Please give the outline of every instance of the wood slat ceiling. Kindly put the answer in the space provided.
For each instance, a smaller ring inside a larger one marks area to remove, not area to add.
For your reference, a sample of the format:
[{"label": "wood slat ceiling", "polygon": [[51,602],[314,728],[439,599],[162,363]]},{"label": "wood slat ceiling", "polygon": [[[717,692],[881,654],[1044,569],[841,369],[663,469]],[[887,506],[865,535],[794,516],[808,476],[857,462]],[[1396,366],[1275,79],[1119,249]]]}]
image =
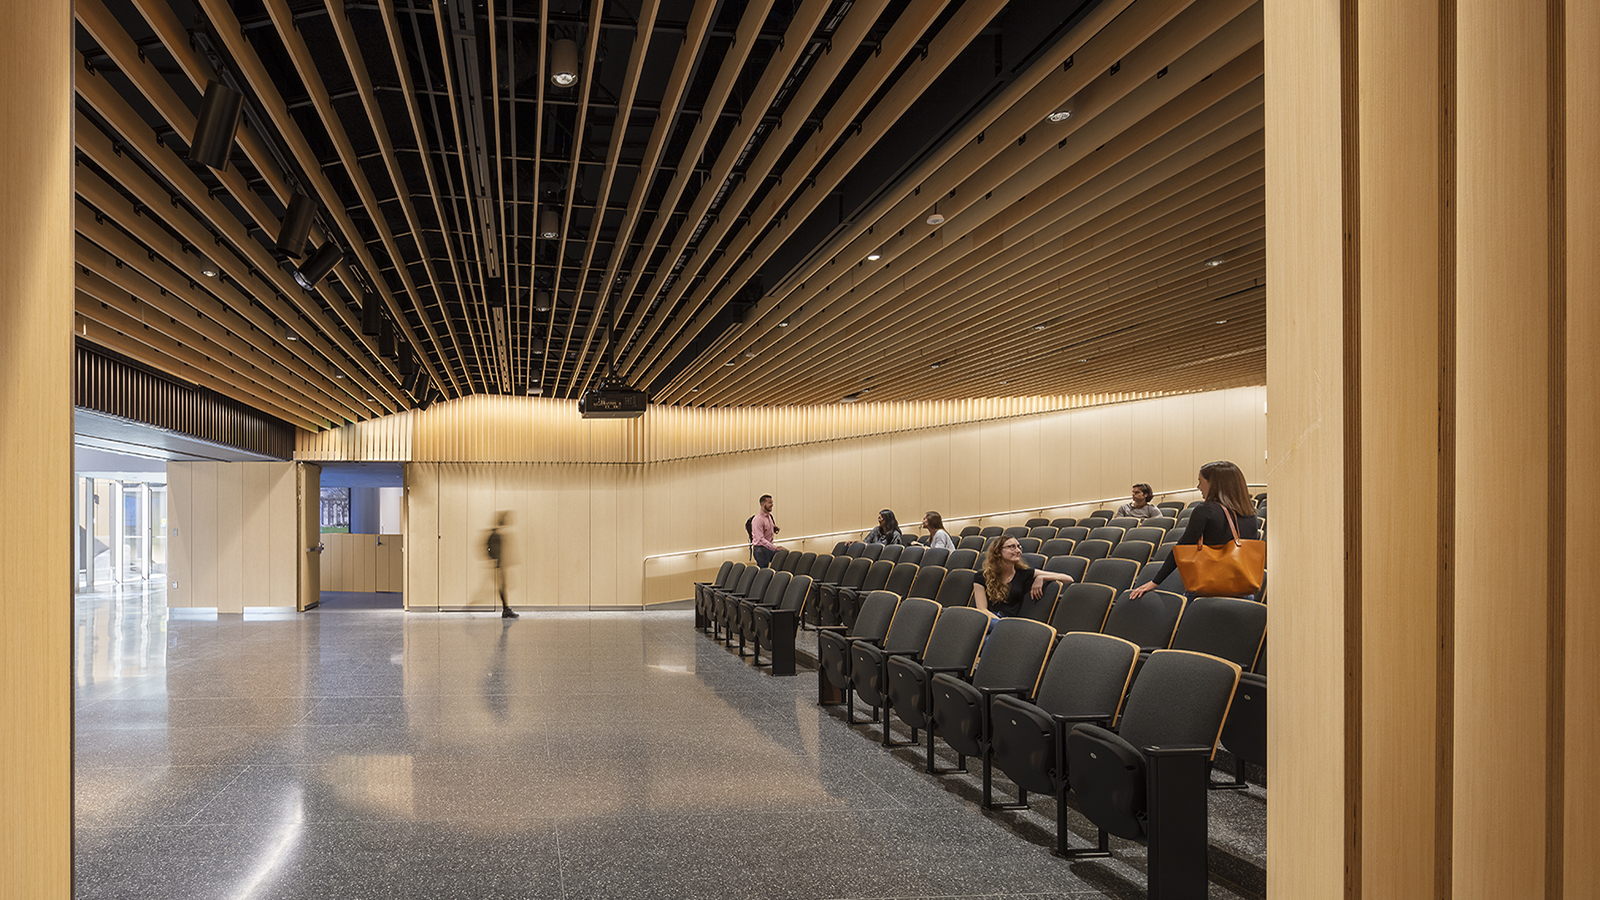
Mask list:
[{"label": "wood slat ceiling", "polygon": [[[313,430],[413,407],[426,396],[529,392],[574,398],[611,372],[669,405],[759,405],[1219,388],[1265,381],[1265,302],[1261,6],[1248,0],[1107,0],[1011,4],[993,0],[437,0],[78,0],[78,330],[84,338]],[[247,106],[226,170],[212,170],[186,159],[204,88],[214,78],[238,87]],[[308,250],[332,242],[345,256],[313,291],[295,282],[296,260],[274,249],[288,202],[298,190],[319,205]],[[552,84],[550,47],[574,41],[581,75],[572,88]],[[396,349],[362,327],[368,304],[392,324]],[[541,237],[542,216],[555,215],[555,237]]]}]

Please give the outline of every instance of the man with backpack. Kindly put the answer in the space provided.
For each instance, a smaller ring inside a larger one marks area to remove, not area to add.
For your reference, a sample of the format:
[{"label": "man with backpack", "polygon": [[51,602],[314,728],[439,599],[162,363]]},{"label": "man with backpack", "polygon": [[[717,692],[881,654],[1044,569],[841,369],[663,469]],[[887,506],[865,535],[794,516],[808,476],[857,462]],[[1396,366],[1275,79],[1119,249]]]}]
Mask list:
[{"label": "man with backpack", "polygon": [[779,530],[772,515],[773,501],[771,494],[764,494],[759,498],[760,511],[747,520],[746,527],[750,537],[752,555],[757,565],[762,568],[768,567],[775,553],[775,535]]}]

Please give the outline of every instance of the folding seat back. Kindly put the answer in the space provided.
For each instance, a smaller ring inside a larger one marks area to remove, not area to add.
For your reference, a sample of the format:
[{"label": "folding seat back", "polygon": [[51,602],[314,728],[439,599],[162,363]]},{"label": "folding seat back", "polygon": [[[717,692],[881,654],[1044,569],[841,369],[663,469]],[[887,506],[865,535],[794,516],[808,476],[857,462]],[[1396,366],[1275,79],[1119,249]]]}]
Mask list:
[{"label": "folding seat back", "polygon": [[[776,607],[756,607],[753,612],[749,642],[752,646],[753,663],[758,667],[769,666],[775,675],[794,675],[794,640],[796,627],[813,588],[813,581],[809,575],[793,576]],[[769,650],[769,663],[762,663],[760,658],[762,649]]]},{"label": "folding seat back", "polygon": [[884,706],[887,697],[885,664],[891,656],[918,657],[925,648],[930,634],[942,610],[936,602],[919,598],[906,598],[897,607],[880,646],[863,640],[851,643],[850,683],[855,695],[875,709]]},{"label": "folding seat back", "polygon": [[1170,556],[1173,548],[1177,546],[1179,542],[1175,540],[1169,540],[1159,544],[1156,551],[1152,556],[1152,561],[1163,562]]},{"label": "folding seat back", "polygon": [[1083,526],[1068,526],[1058,529],[1057,537],[1071,540],[1075,542],[1079,542],[1088,538],[1090,529]]},{"label": "folding seat back", "polygon": [[972,588],[977,574],[975,570],[968,568],[950,568],[946,573],[934,598],[942,607],[960,607],[969,606],[972,601]]},{"label": "folding seat back", "polygon": [[846,554],[851,542],[847,541],[839,541],[834,546],[831,555],[835,557],[841,556]]},{"label": "folding seat back", "polygon": [[797,575],[808,574],[815,563],[817,556],[816,552],[806,551],[796,555],[791,553],[792,563],[785,570]]},{"label": "folding seat back", "polygon": [[860,556],[875,561],[881,558],[885,545],[873,543],[868,543],[863,546]]},{"label": "folding seat back", "polygon": [[1091,512],[1090,517],[1094,519],[1099,519],[1108,521],[1115,516],[1114,511],[1109,509],[1099,509]]},{"label": "folding seat back", "polygon": [[782,571],[783,567],[791,553],[790,549],[786,547],[779,547],[775,550],[768,567]]},{"label": "folding seat back", "polygon": [[1175,517],[1169,516],[1161,516],[1145,520],[1142,527],[1159,528],[1165,532],[1169,532],[1176,527],[1177,521]]},{"label": "folding seat back", "polygon": [[979,555],[976,550],[969,547],[963,547],[950,553],[945,567],[950,570],[961,569],[975,569]]},{"label": "folding seat back", "polygon": [[[917,575],[919,567],[915,564],[902,562],[894,565],[888,578],[882,588],[903,598],[908,595]],[[881,559],[879,563],[886,562]]]},{"label": "folding seat back", "polygon": [[736,564],[742,572],[743,564],[737,564],[730,561],[724,561],[720,565],[713,579],[707,582],[695,582],[694,587],[697,618],[699,624],[699,616],[703,611],[708,591],[725,589],[737,575],[735,571]]},{"label": "folding seat back", "polygon": [[1042,568],[1047,561],[1048,558],[1038,553],[1025,551],[1022,555],[1022,561],[1030,568],[1038,569]]},{"label": "folding seat back", "polygon": [[1004,535],[997,535],[984,538],[984,546],[980,552],[986,554],[991,546],[997,542],[1006,539]]},{"label": "folding seat back", "polygon": [[819,678],[824,678],[837,688],[844,689],[850,687],[850,667],[852,659],[849,652],[849,645],[854,641],[864,641],[874,644],[882,643],[901,597],[888,591],[874,590],[864,594],[854,624],[848,629],[827,629],[818,632],[818,654]]},{"label": "folding seat back", "polygon": [[862,585],[875,562],[864,557],[859,557],[850,559],[845,571],[836,584],[842,587],[858,588]]},{"label": "folding seat back", "polygon": [[1015,692],[1018,696],[1031,697],[1037,688],[1047,658],[1056,638],[1056,631],[1046,624],[1030,619],[1011,617],[994,621],[973,670],[970,682],[948,672],[934,674],[931,684],[931,725],[928,747],[932,751],[934,731],[962,756],[984,756],[987,749],[988,695],[998,691]]},{"label": "folding seat back", "polygon": [[971,550],[976,551],[982,549],[986,539],[979,535],[974,534],[964,536],[959,539],[958,545],[958,549]]},{"label": "folding seat back", "polygon": [[1133,560],[1108,558],[1091,562],[1085,574],[1085,581],[1090,583],[1107,584],[1120,593],[1130,589],[1139,570],[1139,563]]},{"label": "folding seat back", "polygon": [[[1264,674],[1248,673],[1242,675],[1222,733],[1222,743],[1239,761],[1265,765],[1267,745],[1267,679]],[[1236,767],[1236,781],[1242,781],[1242,764]]]},{"label": "folding seat back", "polygon": [[842,579],[846,569],[852,564],[854,558],[844,555],[835,555],[831,559],[823,575],[818,580],[824,583],[839,583]]},{"label": "folding seat back", "polygon": [[1107,616],[1117,593],[1107,585],[1075,583],[1066,586],[1061,592],[1049,623],[1061,633],[1078,632],[1101,632]]},{"label": "folding seat back", "polygon": [[1181,531],[1193,514],[1193,508],[1186,508],[1178,513],[1175,522],[1175,529]]},{"label": "folding seat back", "polygon": [[1117,527],[1126,530],[1138,527],[1145,521],[1136,517],[1114,517],[1106,524],[1111,527]]},{"label": "folding seat back", "polygon": [[1183,596],[1160,591],[1152,591],[1133,599],[1126,590],[1118,596],[1106,618],[1102,632],[1131,641],[1146,650],[1165,649],[1169,647],[1187,601]]},{"label": "folding seat back", "polygon": [[924,551],[920,564],[928,566],[945,566],[950,551],[942,547],[936,548],[929,547]]},{"label": "folding seat back", "polygon": [[1020,538],[1027,537],[1030,529],[1025,526],[1012,526],[1004,529],[1002,535],[1006,537],[1013,537]]},{"label": "folding seat back", "polygon": [[1057,536],[1058,529],[1047,524],[1043,524],[1030,528],[1028,536],[1045,542]]},{"label": "folding seat back", "polygon": [[1254,666],[1266,634],[1267,612],[1265,605],[1256,601],[1222,597],[1197,597],[1188,603],[1173,639],[1172,648],[1201,652],[1234,662],[1244,671],[1250,671]]},{"label": "folding seat back", "polygon": [[934,625],[920,658],[892,657],[888,660],[886,688],[894,713],[913,729],[927,727],[926,689],[929,679],[929,670],[965,673],[970,671],[992,620],[986,613],[971,607],[945,606]]},{"label": "folding seat back", "polygon": [[896,543],[882,545],[878,559],[894,563],[898,563],[905,549],[903,545]]},{"label": "folding seat back", "polygon": [[1166,539],[1166,530],[1162,528],[1146,526],[1128,528],[1123,537],[1123,541],[1134,540],[1149,542],[1153,547],[1164,543]]},{"label": "folding seat back", "polygon": [[1119,527],[1105,526],[1092,529],[1087,537],[1091,540],[1103,540],[1114,546],[1125,537],[1125,529]]},{"label": "folding seat back", "polygon": [[1111,555],[1112,559],[1124,559],[1131,560],[1138,564],[1142,565],[1148,561],[1154,549],[1154,545],[1147,541],[1137,540],[1124,540],[1114,547]]},{"label": "folding seat back", "polygon": [[1062,582],[1050,581],[1045,583],[1040,596],[1036,598],[1030,594],[1021,600],[1016,616],[1048,624],[1057,601]]},{"label": "folding seat back", "polygon": [[1164,501],[1156,504],[1159,509],[1170,510],[1176,511],[1185,508],[1186,504],[1180,501]]},{"label": "folding seat back", "polygon": [[1020,547],[1025,553],[1038,553],[1042,545],[1041,539],[1030,537],[1022,537],[1018,539]]},{"label": "folding seat back", "polygon": [[1045,571],[1066,574],[1072,577],[1075,582],[1081,582],[1090,560],[1085,558],[1071,555],[1048,557],[1043,567]]},{"label": "folding seat back", "polygon": [[914,534],[908,533],[902,533],[898,541],[901,546],[909,548],[918,545],[918,539]]},{"label": "folding seat back", "polygon": [[968,525],[963,527],[959,533],[960,537],[976,536],[981,534],[981,526],[975,525]]},{"label": "folding seat back", "polygon": [[830,554],[818,554],[808,570],[797,574],[807,574],[814,582],[822,579],[830,569],[835,558]]},{"label": "folding seat back", "polygon": [[906,545],[900,556],[899,563],[921,564],[926,548],[920,545]]},{"label": "folding seat back", "polygon": [[906,597],[934,600],[947,573],[943,566],[931,565],[927,565],[918,567]]},{"label": "folding seat back", "polygon": [[768,571],[754,565],[746,565],[735,582],[730,593],[743,596],[749,595],[752,583],[761,572]]},{"label": "folding seat back", "polygon": [[[1163,563],[1157,560],[1153,559],[1142,567],[1134,580],[1135,586],[1143,585],[1144,583],[1154,581]],[[1166,582],[1157,583],[1157,589],[1174,593],[1184,594],[1185,590],[1178,572],[1175,568]]]},{"label": "folding seat back", "polygon": [[1074,548],[1074,554],[1090,560],[1098,560],[1108,557],[1113,546],[1109,541],[1095,539],[1086,539],[1077,543]]},{"label": "folding seat back", "polygon": [[719,567],[716,575],[709,584],[715,587],[725,587],[730,579],[730,574],[733,570],[735,563],[728,561],[723,561]]},{"label": "folding seat back", "polygon": [[1000,526],[985,526],[980,530],[979,534],[985,538],[997,537],[1004,533],[1004,529]]},{"label": "folding seat back", "polygon": [[1073,517],[1060,517],[1051,520],[1049,523],[1052,527],[1059,529],[1076,526],[1078,520]]},{"label": "folding seat back", "polygon": [[[1129,693],[1118,733],[1090,723],[1075,725],[1068,737],[1069,779],[1080,811],[1103,832],[1138,841],[1160,840],[1160,851],[1152,845],[1149,889],[1152,896],[1202,896],[1207,892],[1205,815],[1193,816],[1191,803],[1205,804],[1206,767],[1167,768],[1176,755],[1209,758],[1214,752],[1240,677],[1239,667],[1230,662],[1190,651],[1164,650],[1153,654]],[[1169,809],[1183,818],[1167,825],[1162,811]],[[1173,773],[1169,779],[1158,776],[1152,769]],[[1147,795],[1147,786],[1153,786],[1162,795]]]},{"label": "folding seat back", "polygon": [[1185,508],[1190,510],[1202,506],[1205,501],[1203,500],[1195,500],[1188,503]]},{"label": "folding seat back", "polygon": [[1053,794],[1061,807],[1058,813],[1058,849],[1065,850],[1066,808],[1062,800],[1067,780],[1063,750],[1066,733],[1076,722],[1093,721],[1109,727],[1115,722],[1127,690],[1138,651],[1131,643],[1111,636],[1082,632],[1062,635],[1045,668],[1034,698],[996,696],[992,709],[991,750],[993,765],[1009,776],[1021,790]]},{"label": "folding seat back", "polygon": [[1267,492],[1262,492],[1254,495],[1253,499],[1255,503],[1260,504],[1266,502],[1267,498]]},{"label": "folding seat back", "polygon": [[1057,537],[1044,541],[1039,552],[1047,558],[1071,554],[1075,542],[1070,539]]},{"label": "folding seat back", "polygon": [[1030,529],[1049,525],[1049,519],[1042,517],[1031,517],[1024,523]]},{"label": "folding seat back", "polygon": [[867,545],[861,541],[855,541],[848,544],[846,550],[846,555],[853,558],[863,556]]},{"label": "folding seat back", "polygon": [[858,590],[865,581],[875,562],[864,557],[846,557],[848,564],[843,572],[836,581],[825,584],[818,591],[818,608],[815,615],[809,618],[815,623],[824,626],[839,624],[842,620],[842,597],[844,593]]},{"label": "folding seat back", "polygon": [[843,587],[838,591],[838,614],[840,622],[853,630],[860,602],[871,592],[884,590],[896,565],[886,560],[877,560],[872,563],[859,587],[854,589]]}]

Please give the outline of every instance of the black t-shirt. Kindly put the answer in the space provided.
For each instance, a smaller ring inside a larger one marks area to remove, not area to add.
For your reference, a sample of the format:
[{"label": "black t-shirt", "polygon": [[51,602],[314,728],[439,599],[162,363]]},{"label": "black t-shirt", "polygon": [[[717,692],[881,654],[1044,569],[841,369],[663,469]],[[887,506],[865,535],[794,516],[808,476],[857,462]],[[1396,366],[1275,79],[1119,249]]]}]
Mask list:
[{"label": "black t-shirt", "polygon": [[[1196,509],[1189,519],[1185,531],[1177,543],[1190,545],[1201,543],[1210,546],[1217,546],[1229,543],[1233,538],[1225,509],[1220,503],[1209,500]],[[1256,516],[1235,516],[1239,537],[1243,539],[1259,539],[1260,518]],[[1176,559],[1170,554],[1153,580],[1158,586],[1177,568]]]},{"label": "black t-shirt", "polygon": [[[1018,567],[1015,571],[1008,587],[1006,602],[999,604],[990,603],[990,611],[1001,616],[1015,615],[1020,609],[1021,604],[1030,594],[1036,573],[1035,569]],[[974,583],[986,589],[987,584],[983,572],[978,572]]]}]

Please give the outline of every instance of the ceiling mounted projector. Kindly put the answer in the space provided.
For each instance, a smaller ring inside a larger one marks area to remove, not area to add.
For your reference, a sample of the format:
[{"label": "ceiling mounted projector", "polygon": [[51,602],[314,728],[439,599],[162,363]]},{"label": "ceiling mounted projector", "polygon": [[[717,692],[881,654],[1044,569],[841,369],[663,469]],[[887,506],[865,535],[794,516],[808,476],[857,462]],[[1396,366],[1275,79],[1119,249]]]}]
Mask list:
[{"label": "ceiling mounted projector", "polygon": [[583,418],[598,419],[638,418],[645,413],[648,403],[648,393],[628,386],[625,382],[602,379],[595,387],[585,392],[579,401],[578,408]]}]

